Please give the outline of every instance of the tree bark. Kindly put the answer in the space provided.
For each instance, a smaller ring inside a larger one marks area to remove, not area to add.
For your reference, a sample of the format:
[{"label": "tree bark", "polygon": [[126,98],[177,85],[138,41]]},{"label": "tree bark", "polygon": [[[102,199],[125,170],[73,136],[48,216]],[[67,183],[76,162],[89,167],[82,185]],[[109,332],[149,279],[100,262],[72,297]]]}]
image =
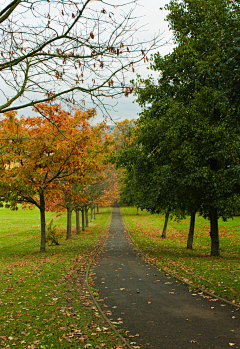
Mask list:
[{"label": "tree bark", "polygon": [[41,227],[41,237],[40,252],[45,252],[46,250],[46,228],[45,211],[45,205],[44,192],[42,191],[41,190],[39,194],[40,200],[40,209]]},{"label": "tree bark", "polygon": [[82,231],[85,231],[85,208],[83,207],[81,211],[82,213]]},{"label": "tree bark", "polygon": [[94,205],[94,221],[96,218],[96,207]]},{"label": "tree bark", "polygon": [[162,236],[160,237],[165,238],[166,238],[167,227],[170,211],[171,210],[167,210],[165,217],[164,228],[163,226]]},{"label": "tree bark", "polygon": [[97,203],[97,215],[99,212],[99,205]]},{"label": "tree bark", "polygon": [[87,228],[89,226],[88,213],[88,209],[86,206],[85,211],[86,220],[85,218],[86,226]]},{"label": "tree bark", "polygon": [[94,219],[93,218],[93,212],[94,208],[92,206],[91,208],[91,221],[92,223]]},{"label": "tree bark", "polygon": [[76,210],[76,234],[79,235],[80,233],[80,221],[79,214],[79,210]]},{"label": "tree bark", "polygon": [[220,256],[219,244],[219,240],[218,221],[217,212],[216,208],[212,207],[210,207],[209,214],[210,222],[210,226],[211,248],[211,256]]},{"label": "tree bark", "polygon": [[71,203],[68,203],[67,206],[67,230],[66,239],[71,239],[72,237],[72,210]]},{"label": "tree bark", "polygon": [[196,212],[192,212],[191,215],[190,225],[188,237],[187,244],[187,249],[193,249],[193,240],[194,234],[195,220]]}]

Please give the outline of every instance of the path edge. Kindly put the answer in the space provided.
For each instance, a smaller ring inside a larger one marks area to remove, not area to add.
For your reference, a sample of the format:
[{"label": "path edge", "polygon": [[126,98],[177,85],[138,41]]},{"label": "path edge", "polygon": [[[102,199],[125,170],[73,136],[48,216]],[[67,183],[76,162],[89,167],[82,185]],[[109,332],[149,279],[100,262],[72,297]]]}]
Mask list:
[{"label": "path edge", "polygon": [[[193,287],[194,285],[184,280],[170,272],[160,266],[152,260],[151,259],[139,246],[134,240],[131,235],[126,228],[126,226],[121,213],[121,209],[120,211],[121,217],[125,229],[125,233],[128,234],[129,237],[132,243],[136,249],[143,257],[145,259],[159,270],[164,273],[165,273],[184,284],[188,286]],[[198,288],[201,292],[219,300],[232,306],[236,308],[240,309],[240,305],[233,303],[230,301],[206,290],[201,288]]]}]

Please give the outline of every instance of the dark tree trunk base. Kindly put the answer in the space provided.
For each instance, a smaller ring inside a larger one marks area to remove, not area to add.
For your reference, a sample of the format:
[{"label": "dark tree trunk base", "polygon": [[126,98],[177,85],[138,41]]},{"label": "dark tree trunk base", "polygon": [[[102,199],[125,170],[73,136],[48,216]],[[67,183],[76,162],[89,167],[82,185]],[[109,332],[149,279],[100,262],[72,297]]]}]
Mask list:
[{"label": "dark tree trunk base", "polygon": [[187,249],[193,249],[193,241],[194,235],[195,219],[196,213],[194,212],[191,213],[191,218],[189,231],[187,243]]},{"label": "dark tree trunk base", "polygon": [[218,222],[217,211],[214,207],[210,207],[209,214],[211,230],[210,232],[211,242],[211,256],[215,256],[218,257],[220,256],[219,239]]}]

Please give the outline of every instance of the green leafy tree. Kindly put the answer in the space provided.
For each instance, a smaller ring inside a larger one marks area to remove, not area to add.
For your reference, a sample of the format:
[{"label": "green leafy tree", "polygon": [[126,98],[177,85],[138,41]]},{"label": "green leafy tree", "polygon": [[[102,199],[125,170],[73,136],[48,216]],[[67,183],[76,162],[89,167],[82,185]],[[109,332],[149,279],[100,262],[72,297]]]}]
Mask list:
[{"label": "green leafy tree", "polygon": [[[239,206],[239,186],[238,182],[239,160],[239,128],[238,124],[239,110],[226,108],[231,98],[226,97],[229,93],[221,77],[225,70],[235,50],[236,34],[239,28],[238,5],[233,1],[210,1],[192,0],[183,2],[173,1],[168,5],[170,26],[174,33],[176,47],[172,53],[164,57],[159,54],[155,54],[151,66],[153,70],[161,72],[157,83],[151,78],[143,80],[139,77],[136,87],[138,102],[144,109],[137,128],[137,142],[140,148],[136,150],[136,156],[131,158],[130,162],[134,165],[138,185],[144,193],[143,207],[153,212],[157,212],[163,208],[181,212],[181,214],[199,212],[210,219],[211,255],[219,256],[218,218],[221,216],[225,219],[232,216]],[[227,22],[230,26],[230,30],[225,28]]]}]

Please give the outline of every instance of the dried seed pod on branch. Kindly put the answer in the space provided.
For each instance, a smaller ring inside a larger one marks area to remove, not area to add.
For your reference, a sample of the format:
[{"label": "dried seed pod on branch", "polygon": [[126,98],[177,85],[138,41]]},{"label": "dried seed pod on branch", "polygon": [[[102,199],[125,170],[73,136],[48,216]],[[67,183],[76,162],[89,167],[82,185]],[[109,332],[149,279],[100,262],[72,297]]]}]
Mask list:
[{"label": "dried seed pod on branch", "polygon": [[85,0],[75,1],[45,0],[37,2],[33,0],[13,0],[0,11],[0,74],[2,80],[0,94],[0,112],[20,109],[56,98],[67,103],[78,103],[83,109],[85,100],[89,98],[99,106],[104,108],[100,98],[119,96],[130,90],[126,83],[126,74],[128,70],[132,71],[139,63],[145,60],[149,51],[160,46],[160,35],[147,42],[139,42],[136,38],[136,33],[140,30],[132,7],[136,6],[137,1],[133,0],[125,4],[119,5],[113,0],[109,2]]}]

